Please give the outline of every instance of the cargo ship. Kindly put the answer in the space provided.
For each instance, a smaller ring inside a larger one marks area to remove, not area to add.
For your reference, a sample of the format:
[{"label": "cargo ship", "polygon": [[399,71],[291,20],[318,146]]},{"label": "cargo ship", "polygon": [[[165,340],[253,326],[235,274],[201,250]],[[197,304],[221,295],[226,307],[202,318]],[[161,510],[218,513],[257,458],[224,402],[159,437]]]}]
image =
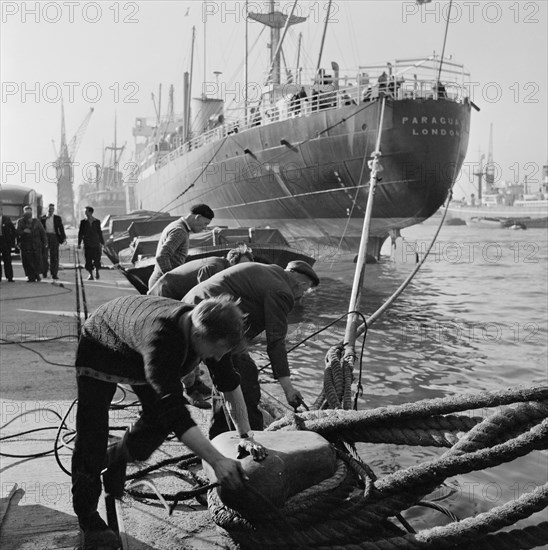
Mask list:
[{"label": "cargo ship", "polygon": [[123,181],[123,173],[121,169],[121,159],[126,145],[118,146],[117,141],[116,118],[114,128],[114,139],[112,145],[104,147],[102,165],[95,164],[95,175],[92,180],[81,184],[78,189],[78,211],[82,216],[84,208],[89,205],[94,207],[94,216],[108,223],[108,219],[112,216],[123,216],[127,211],[126,196]]},{"label": "cargo ship", "polygon": [[502,227],[543,228],[548,227],[548,163],[542,167],[542,178],[539,183],[535,169],[538,165],[534,163],[530,163],[526,166],[533,169],[531,176],[525,176],[522,183],[507,181],[494,181],[495,165],[492,158],[492,136],[491,134],[488,161],[484,167],[483,162],[484,155],[480,155],[477,171],[473,173],[477,178],[477,196],[474,192],[469,198],[458,201],[454,201],[448,206],[447,213],[448,218],[453,220],[460,219],[471,225],[475,225],[498,228]]},{"label": "cargo ship", "polygon": [[[305,19],[280,13],[272,4],[270,14],[249,13],[247,17],[270,27],[271,63],[266,81],[252,102],[246,99],[240,111],[226,108],[223,99],[205,95],[190,99],[191,77],[185,72],[183,115],[174,115],[171,87],[168,113],[152,119],[138,118],[134,127],[136,171],[134,180],[126,182],[131,209],[150,209],[182,216],[194,202],[206,202],[215,212],[215,224],[233,226],[276,227],[294,244],[317,258],[356,246],[360,238],[370,183],[370,162],[380,130],[381,169],[374,199],[368,249],[370,255],[378,258],[382,244],[389,235],[396,237],[400,230],[429,218],[446,199],[467,153],[472,103],[466,94],[466,84],[471,76],[457,62],[435,55],[361,67],[343,75],[337,62],[332,62],[330,74],[320,66],[310,71],[301,66],[293,73],[286,69],[286,82],[282,81],[280,60],[286,28]],[[378,128],[382,102],[385,106],[382,128]]]}]

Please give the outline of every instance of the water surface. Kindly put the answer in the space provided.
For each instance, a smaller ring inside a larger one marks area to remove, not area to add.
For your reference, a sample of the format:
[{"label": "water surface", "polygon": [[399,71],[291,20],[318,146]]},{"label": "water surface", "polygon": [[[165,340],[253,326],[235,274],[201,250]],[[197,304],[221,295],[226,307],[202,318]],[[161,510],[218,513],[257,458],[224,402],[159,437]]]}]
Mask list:
[{"label": "water surface", "polygon": [[[547,232],[543,229],[520,231],[462,226],[443,227],[431,255],[402,296],[370,329],[366,340],[362,380],[365,392],[358,402],[359,410],[487,390],[495,391],[522,385],[547,385],[548,317],[548,261]],[[447,480],[441,504],[463,517],[501,505],[548,481],[547,452],[536,452],[508,464]],[[322,279],[321,285],[292,312],[289,343],[293,345],[347,312],[355,266],[352,254],[326,258],[319,258],[315,266]],[[365,286],[360,307],[365,316],[371,315],[396,289],[416,265],[416,253],[422,257],[436,230],[434,221],[406,229],[392,260],[386,255],[378,265],[367,265]],[[325,354],[329,347],[343,340],[345,324],[343,320],[297,349],[289,358],[296,384],[311,404],[321,390]],[[442,449],[363,444],[359,451],[379,476],[439,456]],[[416,509],[414,523],[418,528],[446,521],[439,513]],[[540,515],[546,521],[546,511],[526,523],[537,523]]]}]

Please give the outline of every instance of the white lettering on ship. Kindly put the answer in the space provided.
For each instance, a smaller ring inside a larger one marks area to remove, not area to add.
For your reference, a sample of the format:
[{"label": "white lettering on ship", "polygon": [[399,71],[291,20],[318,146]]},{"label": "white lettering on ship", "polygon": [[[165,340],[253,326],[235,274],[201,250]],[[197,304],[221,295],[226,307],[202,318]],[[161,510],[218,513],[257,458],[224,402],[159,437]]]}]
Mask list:
[{"label": "white lettering on ship", "polygon": [[[460,136],[460,128],[461,124],[459,119],[450,117],[436,117],[422,116],[420,117],[402,117],[401,121],[402,125],[411,127],[411,135],[416,136],[436,135],[445,136]],[[413,126],[422,126],[419,128]]]}]

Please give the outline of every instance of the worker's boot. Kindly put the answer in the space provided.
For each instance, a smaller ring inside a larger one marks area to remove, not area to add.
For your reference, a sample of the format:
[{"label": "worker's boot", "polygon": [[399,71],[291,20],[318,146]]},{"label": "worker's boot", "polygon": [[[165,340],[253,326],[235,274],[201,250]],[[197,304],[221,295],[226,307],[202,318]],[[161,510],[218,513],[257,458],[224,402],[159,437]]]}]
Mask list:
[{"label": "worker's boot", "polygon": [[185,386],[185,396],[191,405],[203,409],[211,409],[211,403],[207,400],[211,395],[211,389],[206,385],[197,377],[195,381],[191,386]]},{"label": "worker's boot", "polygon": [[115,498],[119,498],[123,495],[126,477],[126,472],[127,462],[132,460],[126,445],[127,437],[127,432],[122,439],[110,445],[107,450],[106,464],[106,468],[103,472],[103,484],[105,493]]},{"label": "worker's boot", "polygon": [[95,550],[99,548],[102,549],[115,550],[120,548],[120,541],[118,536],[102,519],[97,512],[95,512],[85,526],[82,526],[83,536],[83,550]]}]

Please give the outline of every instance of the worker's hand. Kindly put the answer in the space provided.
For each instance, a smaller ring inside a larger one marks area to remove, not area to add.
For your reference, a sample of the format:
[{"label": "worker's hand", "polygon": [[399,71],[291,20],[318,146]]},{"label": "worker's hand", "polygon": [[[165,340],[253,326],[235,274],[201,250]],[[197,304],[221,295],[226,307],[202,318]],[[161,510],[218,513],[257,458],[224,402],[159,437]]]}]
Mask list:
[{"label": "worker's hand", "polygon": [[264,446],[259,443],[255,441],[253,437],[248,437],[240,440],[238,447],[238,458],[242,458],[250,454],[254,461],[261,461],[265,459],[268,454],[267,450]]},{"label": "worker's hand", "polygon": [[225,487],[232,490],[241,490],[245,481],[249,480],[239,461],[224,457],[212,465],[218,482]]},{"label": "worker's hand", "polygon": [[286,392],[286,399],[289,405],[295,409],[297,409],[300,405],[304,404],[304,400],[302,395],[299,391],[294,388],[293,387],[291,392]]},{"label": "worker's hand", "polygon": [[304,404],[304,400],[300,392],[294,388],[289,377],[280,377],[279,381],[284,391],[288,404],[296,410],[301,404]]}]

